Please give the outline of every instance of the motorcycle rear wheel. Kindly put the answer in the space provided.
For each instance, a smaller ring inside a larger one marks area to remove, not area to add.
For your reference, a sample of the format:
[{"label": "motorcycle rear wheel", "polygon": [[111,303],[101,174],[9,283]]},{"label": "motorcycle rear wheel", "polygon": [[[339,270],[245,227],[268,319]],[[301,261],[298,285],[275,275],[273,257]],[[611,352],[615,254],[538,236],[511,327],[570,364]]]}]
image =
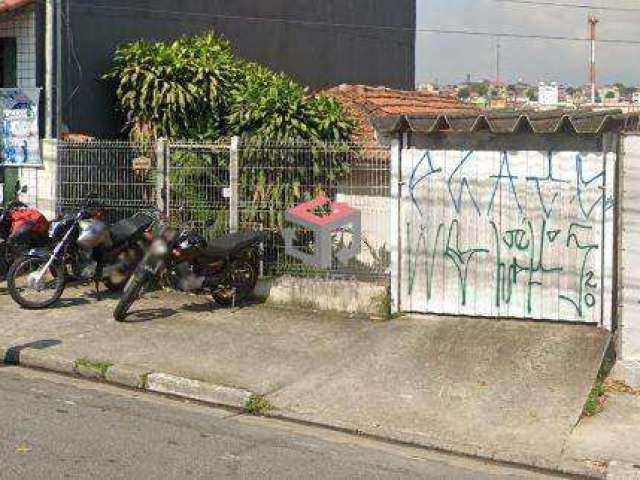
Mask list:
[{"label": "motorcycle rear wheel", "polygon": [[230,306],[245,302],[252,294],[256,286],[258,279],[258,269],[254,262],[247,260],[235,260],[229,285],[225,285],[218,289],[213,291],[212,295],[215,302],[223,306]]},{"label": "motorcycle rear wheel", "polygon": [[[19,257],[10,268],[7,277],[7,284],[9,292],[13,300],[25,309],[35,310],[48,308],[57,302],[63,294],[66,285],[64,272],[65,268],[63,264],[55,262],[44,275],[50,274],[51,278],[47,279],[41,289],[32,288],[28,283],[30,275],[38,271],[44,267],[49,260],[45,258],[25,257]],[[23,281],[27,283],[27,286],[22,285]],[[30,295],[32,295],[38,294],[37,298]]]},{"label": "motorcycle rear wheel", "polygon": [[106,287],[112,292],[122,292],[129,281],[137,266],[138,266],[144,255],[143,251],[140,248],[132,247],[120,253],[116,260],[117,263],[116,268],[108,277],[105,277],[103,281]]},{"label": "motorcycle rear wheel", "polygon": [[4,255],[0,254],[0,281],[4,281],[6,278],[10,266],[7,261],[4,257]]}]

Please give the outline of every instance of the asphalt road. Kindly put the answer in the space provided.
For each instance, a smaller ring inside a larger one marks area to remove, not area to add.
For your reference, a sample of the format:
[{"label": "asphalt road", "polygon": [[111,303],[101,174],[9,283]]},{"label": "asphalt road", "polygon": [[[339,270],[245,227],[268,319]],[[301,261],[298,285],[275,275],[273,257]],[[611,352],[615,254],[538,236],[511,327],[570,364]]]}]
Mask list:
[{"label": "asphalt road", "polygon": [[13,367],[0,367],[0,479],[42,480],[57,479],[298,479],[448,479],[472,480],[495,479],[543,479],[562,478],[402,446],[392,445],[349,435],[270,419],[258,418],[196,404],[116,388],[106,385]]}]

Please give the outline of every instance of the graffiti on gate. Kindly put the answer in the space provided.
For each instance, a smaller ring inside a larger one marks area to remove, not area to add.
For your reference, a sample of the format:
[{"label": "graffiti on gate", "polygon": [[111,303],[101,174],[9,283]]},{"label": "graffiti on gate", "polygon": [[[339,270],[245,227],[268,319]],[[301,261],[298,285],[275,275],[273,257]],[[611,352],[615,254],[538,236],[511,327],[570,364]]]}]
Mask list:
[{"label": "graffiti on gate", "polygon": [[406,289],[409,296],[417,295],[426,299],[427,305],[436,297],[442,302],[457,302],[458,308],[489,301],[494,313],[517,302],[529,316],[536,316],[542,305],[557,304],[557,311],[572,312],[564,316],[582,318],[597,305],[602,284],[603,226],[606,215],[614,206],[614,198],[606,193],[607,173],[602,154],[536,152],[436,152],[426,151],[414,160],[407,182],[410,213],[404,223],[407,251],[404,268],[407,272]]}]

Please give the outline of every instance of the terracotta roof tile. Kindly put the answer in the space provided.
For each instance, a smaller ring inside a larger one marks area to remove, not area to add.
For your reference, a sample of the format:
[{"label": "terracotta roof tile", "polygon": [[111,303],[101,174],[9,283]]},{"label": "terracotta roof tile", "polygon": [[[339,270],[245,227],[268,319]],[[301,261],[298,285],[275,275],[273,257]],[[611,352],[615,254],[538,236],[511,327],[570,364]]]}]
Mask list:
[{"label": "terracotta roof tile", "polygon": [[373,119],[388,116],[434,114],[448,112],[471,112],[469,107],[454,97],[442,97],[429,92],[393,90],[381,87],[372,87],[360,85],[342,85],[325,91],[325,93],[338,99],[349,111],[357,122],[356,138],[361,142],[377,142],[376,132],[373,126]]},{"label": "terracotta roof tile", "polygon": [[0,13],[2,13],[19,8],[28,4],[32,3],[32,0],[6,0],[2,1],[0,0]]}]

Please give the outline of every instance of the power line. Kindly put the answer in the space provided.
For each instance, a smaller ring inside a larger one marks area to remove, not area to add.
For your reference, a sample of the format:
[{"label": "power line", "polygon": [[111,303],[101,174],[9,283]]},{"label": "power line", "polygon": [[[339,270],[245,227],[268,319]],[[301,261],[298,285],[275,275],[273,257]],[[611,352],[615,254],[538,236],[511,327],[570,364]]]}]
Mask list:
[{"label": "power line", "polygon": [[[560,35],[552,35],[517,33],[476,31],[471,30],[457,29],[420,28],[416,32],[451,34],[456,34],[474,36],[482,36],[502,38],[528,39],[547,40],[582,42],[590,41],[588,37],[576,37]],[[598,39],[599,43],[617,44],[640,45],[640,40],[614,39]]]},{"label": "power line", "polygon": [[640,12],[640,8],[636,7],[613,7],[583,4],[579,4],[560,2],[556,2],[537,0],[493,0],[497,2],[534,6],[543,6],[565,8],[591,10],[605,11],[622,12]]},{"label": "power line", "polygon": [[[105,4],[83,3],[76,1],[74,6],[92,9],[146,13],[177,16],[181,18],[190,17],[195,17],[226,20],[283,24],[316,27],[342,28],[356,30],[370,30],[384,32],[396,32],[441,34],[475,36],[532,40],[543,40],[581,42],[589,41],[588,37],[576,37],[561,35],[551,35],[503,32],[493,32],[464,29],[448,29],[432,27],[422,27],[416,28],[384,25],[339,23],[298,20],[282,18],[233,15],[164,10],[159,10],[139,7],[104,5]],[[640,45],[640,40],[620,39],[599,39],[598,43],[629,45]],[[530,0],[496,0],[501,1],[524,2]]]}]

